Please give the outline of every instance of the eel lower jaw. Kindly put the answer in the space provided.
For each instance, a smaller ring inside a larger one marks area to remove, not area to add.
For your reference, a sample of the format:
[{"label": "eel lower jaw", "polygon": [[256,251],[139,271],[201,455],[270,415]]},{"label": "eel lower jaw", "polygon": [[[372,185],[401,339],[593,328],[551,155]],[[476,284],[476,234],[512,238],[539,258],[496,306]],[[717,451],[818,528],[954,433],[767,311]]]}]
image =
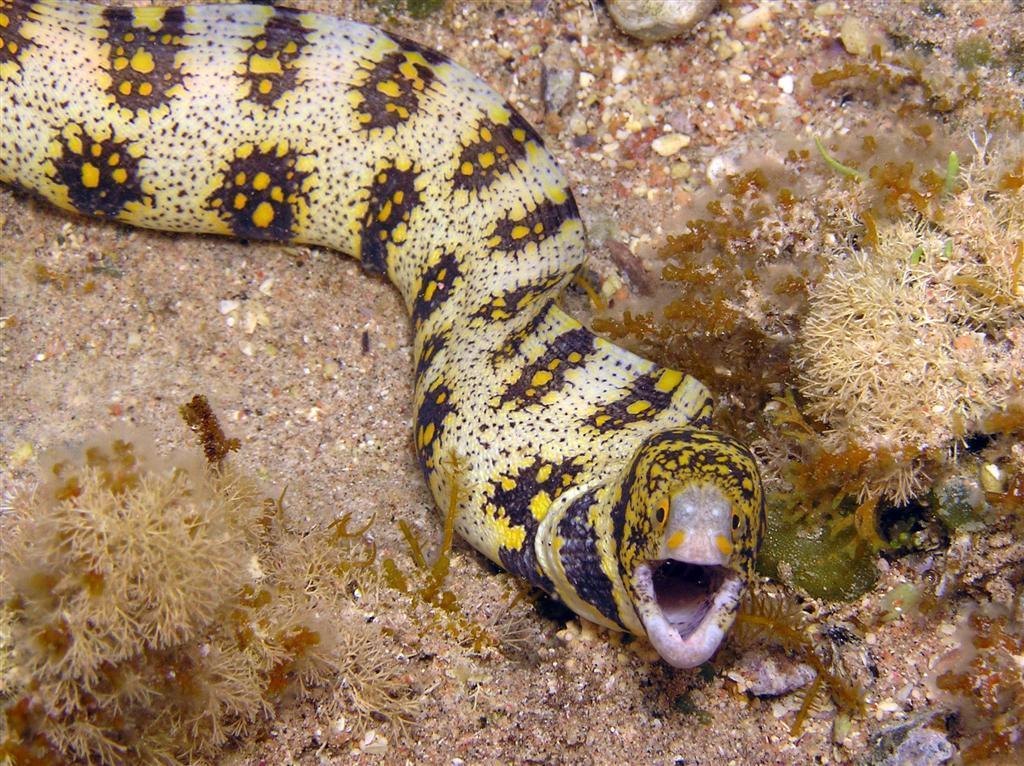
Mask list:
[{"label": "eel lower jaw", "polygon": [[676,668],[692,668],[704,663],[715,653],[734,619],[736,608],[744,588],[743,578],[735,571],[724,566],[693,564],[673,559],[665,559],[642,564],[634,571],[634,585],[640,598],[637,609],[651,643],[665,661]]}]

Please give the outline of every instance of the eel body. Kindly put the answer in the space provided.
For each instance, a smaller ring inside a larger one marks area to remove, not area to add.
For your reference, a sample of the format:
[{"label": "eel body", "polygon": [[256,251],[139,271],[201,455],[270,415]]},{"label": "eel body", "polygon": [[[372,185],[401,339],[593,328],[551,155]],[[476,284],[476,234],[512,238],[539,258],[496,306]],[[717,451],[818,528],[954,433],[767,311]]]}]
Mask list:
[{"label": "eel body", "polygon": [[756,462],[747,448],[708,427],[713,403],[703,384],[679,372],[661,368],[595,335],[561,310],[555,300],[584,260],[584,230],[566,179],[528,122],[478,78],[434,51],[374,28],[300,10],[264,5],[123,8],[54,0],[0,0],[0,181],[31,191],[66,210],[166,231],[208,233],[324,246],[353,256],[370,272],[386,275],[401,292],[415,329],[414,442],[425,479],[442,509],[457,487],[456,531],[485,556],[600,625],[648,637],[664,659],[677,667],[697,666],[714,652],[731,623],[752,567],[764,524],[762,490]]}]

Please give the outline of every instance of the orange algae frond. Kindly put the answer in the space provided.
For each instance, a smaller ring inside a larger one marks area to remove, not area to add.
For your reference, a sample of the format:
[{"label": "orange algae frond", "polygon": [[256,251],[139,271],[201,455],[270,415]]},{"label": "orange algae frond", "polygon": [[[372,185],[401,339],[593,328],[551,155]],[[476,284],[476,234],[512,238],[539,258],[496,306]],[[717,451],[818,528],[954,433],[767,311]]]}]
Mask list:
[{"label": "orange algae frond", "polygon": [[410,550],[410,554],[415,565],[420,569],[427,569],[427,563],[421,547],[410,525],[404,520],[400,520],[399,523],[400,530]]},{"label": "orange algae frond", "polygon": [[996,762],[999,758],[1024,753],[1024,672],[1019,659],[1024,653],[1024,630],[1019,619],[998,606],[976,607],[962,623],[958,632],[961,642],[960,646],[940,660],[930,680],[930,685],[956,713],[953,730],[959,737],[960,752],[964,763]]},{"label": "orange algae frond", "polygon": [[[755,167],[724,181],[724,193],[701,204],[679,232],[670,235],[656,256],[661,262],[662,286],[642,310],[627,310],[620,315],[604,313],[593,321],[594,330],[625,341],[627,346],[665,366],[686,371],[735,404],[736,411],[716,414],[716,422],[737,432],[746,431],[762,405],[761,393],[789,377],[787,346],[759,315],[762,309],[782,318],[802,301],[810,263],[778,265],[777,254],[809,239],[794,211],[799,178],[788,166]],[[751,285],[766,286],[763,292],[750,290]],[[755,311],[744,303],[757,301]]]},{"label": "orange algae frond", "polygon": [[[340,572],[346,572],[359,569],[367,569],[375,563],[377,554],[376,544],[366,538],[366,534],[374,524],[375,516],[371,517],[364,526],[357,530],[353,531],[348,530],[348,525],[351,520],[351,513],[347,512],[327,526],[331,533],[328,538],[328,544],[343,554],[336,568]],[[355,549],[361,547],[363,558],[358,558],[358,553]]]},{"label": "orange algae frond", "polygon": [[220,465],[228,454],[239,449],[240,443],[237,438],[228,438],[223,431],[217,418],[204,395],[195,395],[190,401],[179,408],[180,414],[190,428],[197,434],[207,460],[212,465]]},{"label": "orange algae frond", "polygon": [[924,102],[916,103],[904,97],[901,103],[907,110],[944,114],[954,110],[966,100],[977,96],[980,91],[977,75],[970,73],[953,76],[941,72],[921,55],[911,52],[893,52],[875,44],[868,55],[827,70],[814,73],[811,77],[811,84],[820,90],[839,84],[860,86],[863,91],[881,96],[900,92],[909,87],[919,86]]},{"label": "orange algae frond", "polygon": [[[382,561],[384,582],[392,589],[409,598],[410,609],[415,610],[425,607],[429,610],[428,629],[439,629],[458,641],[468,644],[476,653],[489,646],[500,647],[507,644],[514,649],[516,628],[494,624],[482,624],[474,621],[464,613],[456,594],[444,586],[450,568],[456,514],[462,498],[462,490],[458,480],[460,469],[458,455],[453,451],[442,464],[449,478],[446,483],[449,488],[449,499],[443,522],[442,535],[433,563],[429,563],[421,545],[410,525],[403,520],[399,522],[399,528],[408,546],[414,567],[407,573],[391,557]],[[508,608],[520,600],[518,593]]]},{"label": "orange algae frond", "polygon": [[908,496],[916,476],[908,473],[919,454],[912,452],[895,452],[883,447],[868,448],[862,444],[849,442],[834,446],[804,418],[790,390],[785,397],[772,401],[776,407],[770,414],[780,433],[797,442],[800,448],[800,459],[791,462],[785,468],[784,477],[793,487],[793,499],[800,508],[827,513],[838,510],[844,500],[857,501],[859,515],[874,507],[889,486]]}]

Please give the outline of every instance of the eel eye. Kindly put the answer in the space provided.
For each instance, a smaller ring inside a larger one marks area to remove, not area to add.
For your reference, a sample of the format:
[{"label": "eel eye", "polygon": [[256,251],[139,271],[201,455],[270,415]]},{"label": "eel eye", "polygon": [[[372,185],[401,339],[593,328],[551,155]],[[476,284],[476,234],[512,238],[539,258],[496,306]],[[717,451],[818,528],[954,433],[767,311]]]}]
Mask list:
[{"label": "eel eye", "polygon": [[667,517],[669,506],[669,501],[667,498],[662,500],[656,508],[655,512],[656,516],[656,520],[659,525],[663,525],[665,522]]}]

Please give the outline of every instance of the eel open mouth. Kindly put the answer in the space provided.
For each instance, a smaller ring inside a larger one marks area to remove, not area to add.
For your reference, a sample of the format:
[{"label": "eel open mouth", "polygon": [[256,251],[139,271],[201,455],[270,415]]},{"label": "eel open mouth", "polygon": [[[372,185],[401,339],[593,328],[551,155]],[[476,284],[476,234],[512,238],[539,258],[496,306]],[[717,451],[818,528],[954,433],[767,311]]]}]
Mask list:
[{"label": "eel open mouth", "polygon": [[633,572],[633,586],[638,597],[635,606],[652,644],[664,660],[675,667],[688,668],[700,665],[714,654],[734,620],[736,608],[745,586],[744,578],[729,564],[734,553],[731,528],[732,510],[730,501],[719,488],[709,483],[697,483],[674,493],[671,498],[670,513],[657,557],[638,566]]},{"label": "eel open mouth", "polygon": [[650,641],[664,660],[675,667],[690,668],[702,664],[714,654],[732,623],[736,605],[742,593],[743,583],[739,573],[720,565],[701,565],[668,559],[640,565],[635,572],[635,586],[643,598],[639,611]]}]

